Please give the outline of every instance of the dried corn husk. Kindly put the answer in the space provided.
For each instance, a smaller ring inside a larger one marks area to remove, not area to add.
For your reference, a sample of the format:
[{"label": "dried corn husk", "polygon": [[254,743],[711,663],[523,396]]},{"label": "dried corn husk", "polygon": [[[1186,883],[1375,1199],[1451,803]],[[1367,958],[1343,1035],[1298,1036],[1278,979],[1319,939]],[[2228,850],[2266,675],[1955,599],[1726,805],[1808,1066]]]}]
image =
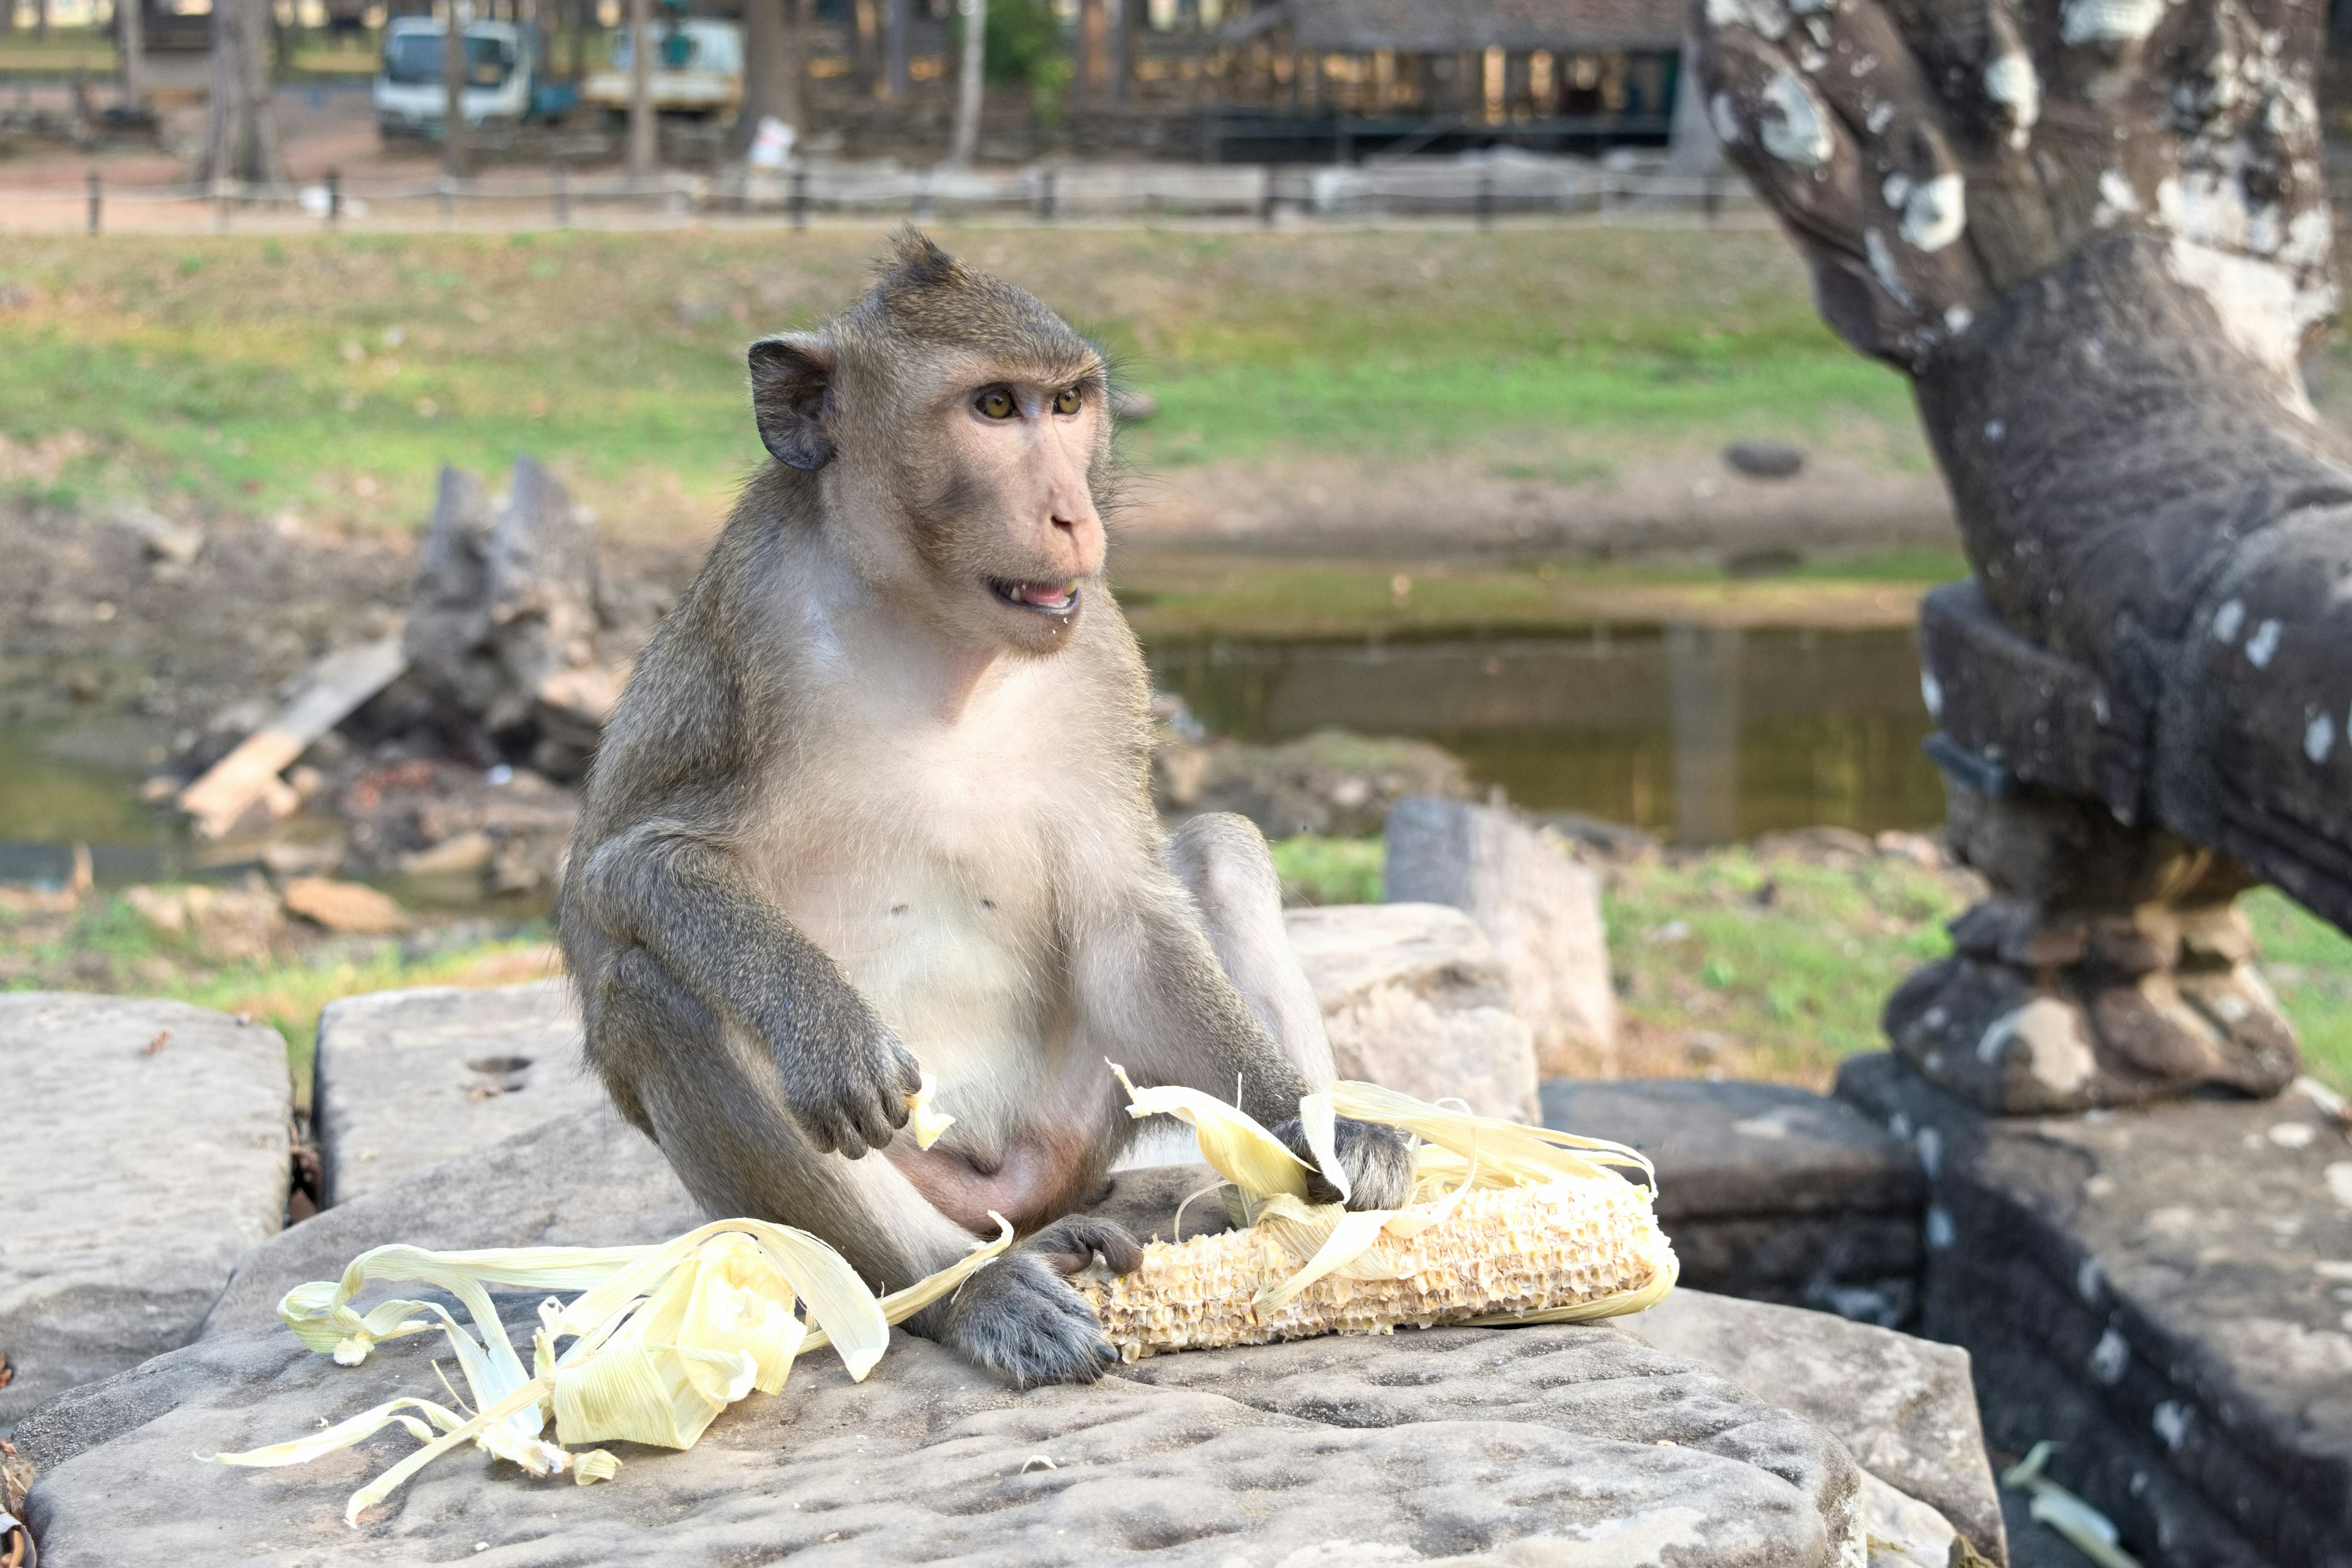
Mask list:
[{"label": "dried corn husk", "polygon": [[[349,1499],[349,1523],[437,1457],[468,1441],[541,1477],[570,1472],[582,1484],[612,1478],[620,1462],[604,1449],[572,1452],[573,1446],[615,1439],[689,1447],[723,1407],[754,1390],[780,1391],[797,1353],[829,1345],[859,1381],[883,1354],[889,1326],[945,1294],[1010,1246],[1013,1228],[1000,1218],[1001,1236],[916,1286],[877,1300],[842,1257],[817,1237],[750,1218],[715,1222],[660,1246],[606,1248],[541,1247],[438,1253],[402,1245],[378,1247],[354,1260],[340,1279],[297,1286],[280,1303],[280,1316],[306,1344],[354,1366],[381,1341],[440,1328],[456,1356],[475,1408],[462,1413],[425,1399],[397,1398],[302,1439],[213,1458],[224,1464],[271,1468],[301,1463],[356,1444],[395,1424],[423,1445]],[[514,1351],[487,1286],[581,1291],[568,1305],[551,1298],[541,1306],[529,1371]],[[370,1282],[420,1281],[456,1294],[479,1331],[478,1337],[436,1303],[394,1300],[362,1314],[349,1303]],[[555,1440],[541,1436],[551,1416]]]}]

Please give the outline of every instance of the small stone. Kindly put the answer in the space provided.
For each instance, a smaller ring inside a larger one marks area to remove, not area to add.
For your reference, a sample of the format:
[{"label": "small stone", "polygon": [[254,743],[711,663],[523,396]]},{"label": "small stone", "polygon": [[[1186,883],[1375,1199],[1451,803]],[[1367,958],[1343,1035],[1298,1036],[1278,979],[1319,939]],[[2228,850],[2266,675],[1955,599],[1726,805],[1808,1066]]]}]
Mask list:
[{"label": "small stone", "polygon": [[202,552],[206,539],[202,530],[193,525],[178,523],[145,507],[126,503],[113,510],[112,521],[140,539],[150,559],[179,566],[191,565]]},{"label": "small stone", "polygon": [[403,875],[416,877],[448,877],[478,874],[489,866],[497,852],[497,842],[485,831],[469,828],[419,851],[402,857],[398,867]]},{"label": "small stone", "polygon": [[1148,421],[1158,414],[1160,405],[1158,398],[1150,393],[1121,387],[1114,389],[1111,395],[1111,410],[1114,420],[1121,424],[1133,424]]},{"label": "small stone", "polygon": [[287,911],[339,934],[380,935],[395,934],[407,929],[410,918],[398,903],[382,892],[362,884],[310,877],[289,878],[280,894]]},{"label": "small stone", "polygon": [[1735,471],[1751,478],[1765,479],[1785,479],[1796,475],[1804,466],[1805,457],[1801,448],[1784,442],[1763,440],[1736,442],[1723,450],[1723,461]]}]

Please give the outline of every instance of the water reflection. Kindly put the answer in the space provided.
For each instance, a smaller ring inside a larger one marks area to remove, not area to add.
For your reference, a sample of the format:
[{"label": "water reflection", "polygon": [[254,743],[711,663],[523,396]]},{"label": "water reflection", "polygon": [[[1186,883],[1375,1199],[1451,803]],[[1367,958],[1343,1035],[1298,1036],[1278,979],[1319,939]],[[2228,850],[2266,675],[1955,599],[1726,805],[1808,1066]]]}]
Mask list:
[{"label": "water reflection", "polygon": [[1932,826],[1942,819],[1942,790],[1918,746],[1930,727],[1918,698],[1916,646],[1907,627],[1853,632],[1753,631],[1685,626],[1643,630],[1600,628],[1586,637],[1371,643],[1162,642],[1146,650],[1160,686],[1181,693],[1212,731],[1249,740],[1281,741],[1326,727],[1427,737],[1461,755],[1480,782],[1497,784],[1526,807],[1582,811],[1701,844],[1828,822],[1864,830]]}]

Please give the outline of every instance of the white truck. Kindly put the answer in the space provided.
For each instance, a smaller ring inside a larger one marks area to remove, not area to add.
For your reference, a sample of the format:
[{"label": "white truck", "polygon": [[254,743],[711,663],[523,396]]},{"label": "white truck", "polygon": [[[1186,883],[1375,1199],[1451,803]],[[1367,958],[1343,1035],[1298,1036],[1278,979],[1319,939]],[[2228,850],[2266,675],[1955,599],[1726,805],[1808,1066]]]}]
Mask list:
[{"label": "white truck", "polygon": [[[393,17],[386,29],[382,67],[374,85],[374,102],[381,133],[387,137],[436,133],[446,116],[447,100],[444,76],[446,29],[442,22],[425,16]],[[463,37],[464,53],[463,114],[468,126],[517,124],[533,113],[537,46],[537,29],[527,25],[488,20],[467,23]]]},{"label": "white truck", "polygon": [[[709,117],[731,116],[740,105],[743,87],[742,31],[735,22],[702,17],[659,19],[650,28],[654,50],[648,89],[653,107],[660,113]],[[632,35],[625,28],[615,39],[610,68],[589,75],[582,95],[586,102],[604,110],[625,112],[630,104],[634,50]]]}]

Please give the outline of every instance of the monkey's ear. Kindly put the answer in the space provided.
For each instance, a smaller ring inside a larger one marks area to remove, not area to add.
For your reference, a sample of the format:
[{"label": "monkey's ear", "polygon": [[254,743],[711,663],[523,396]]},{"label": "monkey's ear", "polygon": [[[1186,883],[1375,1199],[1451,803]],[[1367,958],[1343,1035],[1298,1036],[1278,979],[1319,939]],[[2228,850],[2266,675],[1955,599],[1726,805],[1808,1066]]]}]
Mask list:
[{"label": "monkey's ear", "polygon": [[836,454],[827,420],[835,361],[831,346],[815,336],[797,334],[763,339],[751,344],[748,355],[756,424],[765,447],[779,460],[796,468],[813,471],[822,468]]}]

